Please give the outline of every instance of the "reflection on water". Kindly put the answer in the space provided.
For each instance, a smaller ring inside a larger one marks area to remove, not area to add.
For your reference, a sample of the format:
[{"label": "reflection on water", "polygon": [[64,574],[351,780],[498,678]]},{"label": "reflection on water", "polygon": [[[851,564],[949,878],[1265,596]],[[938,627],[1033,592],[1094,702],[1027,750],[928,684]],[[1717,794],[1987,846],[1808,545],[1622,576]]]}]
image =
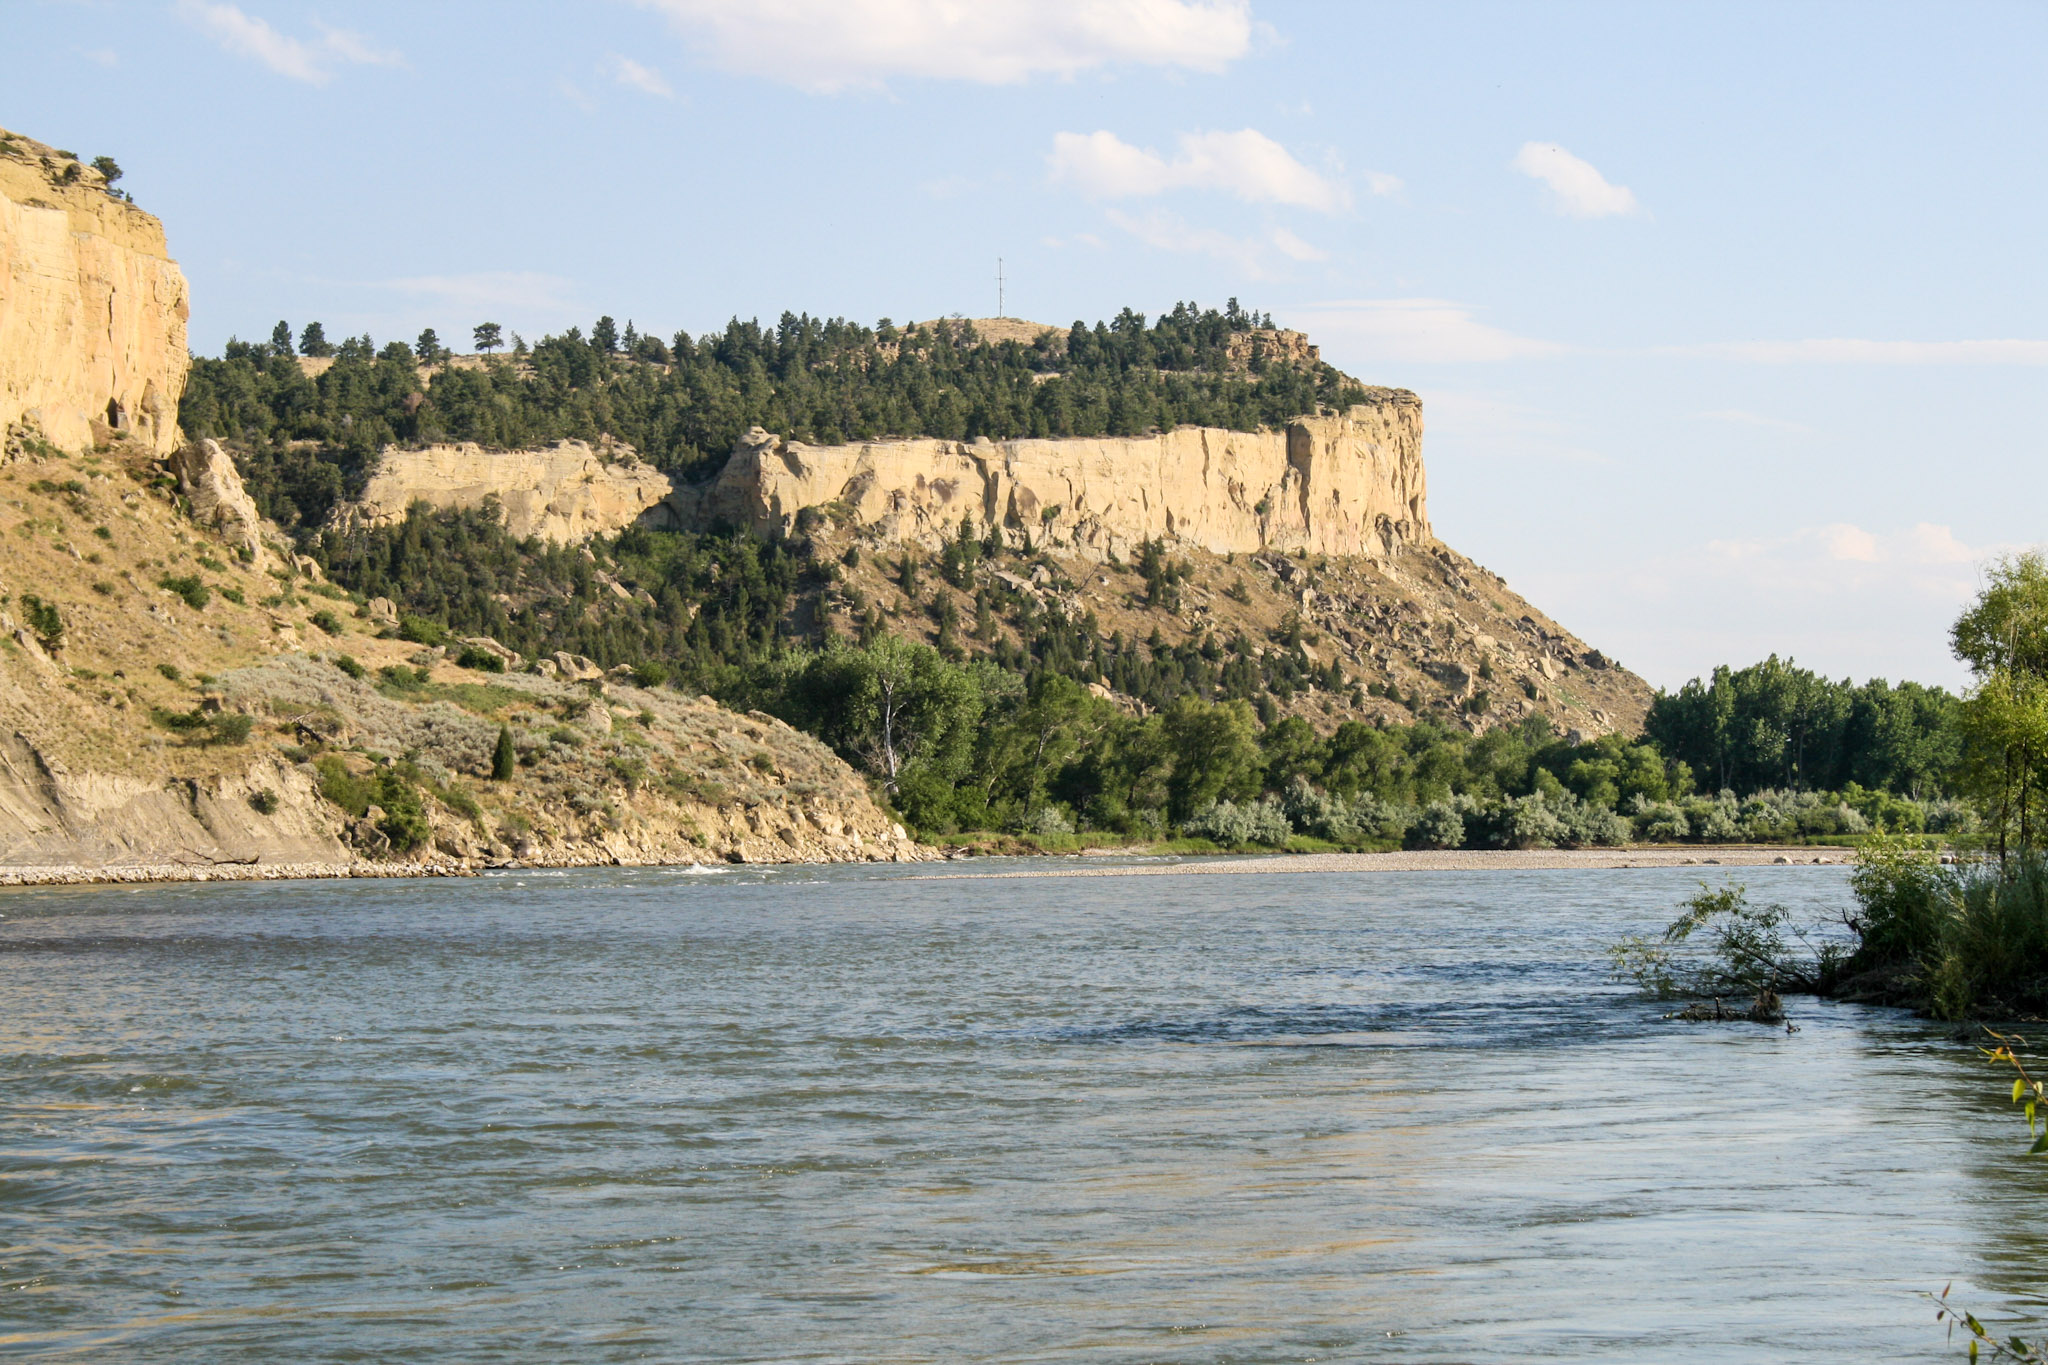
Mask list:
[{"label": "reflection on water", "polygon": [[[1888,1012],[1793,1002],[1800,1031],[1674,1024],[1604,981],[1602,944],[1665,922],[1693,878],[1674,870],[931,880],[891,870],[522,873],[468,881],[53,890],[0,896],[0,1351],[139,1360],[897,1360],[1760,1359],[1844,1344],[1876,1357],[1940,1358],[1943,1343],[1917,1293],[1946,1283],[1978,1309],[2037,1316],[2041,1175],[1991,1072],[1955,1044]],[[1840,903],[1843,874],[1804,867],[1744,872],[1757,892],[1798,904]]]}]

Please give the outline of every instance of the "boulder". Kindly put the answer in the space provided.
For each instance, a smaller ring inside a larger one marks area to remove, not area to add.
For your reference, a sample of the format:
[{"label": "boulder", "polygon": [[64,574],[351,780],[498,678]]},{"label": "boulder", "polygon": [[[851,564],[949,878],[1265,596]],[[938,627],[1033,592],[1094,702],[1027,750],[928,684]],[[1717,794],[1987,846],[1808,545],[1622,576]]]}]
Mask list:
[{"label": "boulder", "polygon": [[508,670],[515,670],[523,664],[523,657],[490,637],[463,637],[463,644],[488,654],[500,660]]},{"label": "boulder", "polygon": [[594,661],[584,656],[557,651],[549,657],[563,679],[570,681],[582,681],[602,678],[604,672]]}]

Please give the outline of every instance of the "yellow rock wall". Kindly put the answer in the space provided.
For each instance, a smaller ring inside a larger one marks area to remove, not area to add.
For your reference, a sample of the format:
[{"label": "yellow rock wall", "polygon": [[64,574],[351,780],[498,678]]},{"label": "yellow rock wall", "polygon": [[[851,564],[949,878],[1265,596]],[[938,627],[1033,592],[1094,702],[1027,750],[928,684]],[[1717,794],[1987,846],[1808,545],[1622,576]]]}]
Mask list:
[{"label": "yellow rock wall", "polygon": [[680,492],[673,502],[682,521],[726,520],[770,535],[789,531],[802,508],[841,504],[861,524],[890,539],[933,545],[956,533],[963,514],[982,527],[992,521],[1028,530],[1038,542],[1093,557],[1128,556],[1145,538],[1179,539],[1218,553],[1272,550],[1383,557],[1399,546],[1429,542],[1420,400],[1403,390],[1377,390],[1372,401],[1341,414],[1298,419],[1279,431],[1240,432],[1190,426],[1148,437],[954,442],[934,440],[880,441],[824,447],[784,441],[758,429],[748,435],[709,490]]},{"label": "yellow rock wall", "polygon": [[338,524],[379,525],[402,520],[411,504],[418,500],[438,509],[479,508],[488,496],[499,499],[509,532],[516,537],[537,536],[563,545],[628,527],[673,491],[668,477],[637,461],[629,447],[614,444],[601,449],[580,441],[562,441],[550,447],[492,451],[474,443],[436,444],[417,449],[386,447],[360,501],[338,511]]},{"label": "yellow rock wall", "polygon": [[58,180],[70,162],[43,145],[18,137],[0,144],[0,431],[27,421],[63,449],[80,450],[122,431],[160,455],[180,444],[175,415],[189,362],[186,337],[189,293],[181,271],[168,257],[163,229],[156,218],[109,194],[97,173],[85,168],[70,185]]}]

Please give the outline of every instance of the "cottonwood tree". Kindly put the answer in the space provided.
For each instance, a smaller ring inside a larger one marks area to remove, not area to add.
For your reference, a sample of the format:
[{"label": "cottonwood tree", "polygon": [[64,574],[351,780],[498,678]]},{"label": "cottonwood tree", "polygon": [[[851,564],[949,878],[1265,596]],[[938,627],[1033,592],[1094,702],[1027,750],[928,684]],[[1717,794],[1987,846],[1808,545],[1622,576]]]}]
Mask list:
[{"label": "cottonwood tree", "polygon": [[1958,618],[1951,631],[1952,652],[1970,668],[1975,681],[1962,706],[1965,779],[1997,833],[2001,864],[2012,854],[2030,852],[2048,809],[2044,764],[2048,764],[2048,561],[2037,551],[2001,558],[1986,570],[1986,584],[1975,604]]}]

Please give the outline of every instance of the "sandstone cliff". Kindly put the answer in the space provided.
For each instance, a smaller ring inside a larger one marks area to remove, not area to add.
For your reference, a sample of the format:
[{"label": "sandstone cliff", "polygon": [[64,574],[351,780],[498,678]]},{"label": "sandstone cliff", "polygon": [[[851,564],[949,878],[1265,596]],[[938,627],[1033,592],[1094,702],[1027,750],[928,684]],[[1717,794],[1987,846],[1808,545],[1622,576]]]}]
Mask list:
[{"label": "sandstone cliff", "polygon": [[438,444],[416,449],[387,447],[360,501],[337,509],[337,525],[378,525],[401,520],[416,500],[438,509],[474,509],[494,497],[503,509],[508,530],[519,539],[535,536],[560,544],[576,543],[629,526],[674,492],[668,477],[637,461],[630,447],[612,442],[596,447],[581,441],[564,441],[546,448],[493,451],[474,443]]},{"label": "sandstone cliff", "polygon": [[98,173],[40,143],[0,132],[0,431],[41,437],[67,450],[79,450],[124,436],[159,456],[179,445],[175,411],[189,361],[186,342],[187,288],[178,266],[168,258],[163,228],[155,218],[111,194]]},{"label": "sandstone cliff", "polygon": [[1372,401],[1340,414],[1300,418],[1281,431],[1242,432],[1188,426],[1146,437],[954,442],[933,440],[878,441],[836,446],[806,446],[754,429],[710,488],[680,490],[669,502],[684,525],[724,520],[769,535],[788,534],[806,507],[838,512],[885,541],[935,546],[956,534],[961,518],[1027,531],[1036,543],[1096,560],[1131,557],[1141,541],[1158,538],[1222,554],[1273,551],[1384,558],[1401,546],[1429,544],[1420,401],[1405,390],[1376,390]]}]

